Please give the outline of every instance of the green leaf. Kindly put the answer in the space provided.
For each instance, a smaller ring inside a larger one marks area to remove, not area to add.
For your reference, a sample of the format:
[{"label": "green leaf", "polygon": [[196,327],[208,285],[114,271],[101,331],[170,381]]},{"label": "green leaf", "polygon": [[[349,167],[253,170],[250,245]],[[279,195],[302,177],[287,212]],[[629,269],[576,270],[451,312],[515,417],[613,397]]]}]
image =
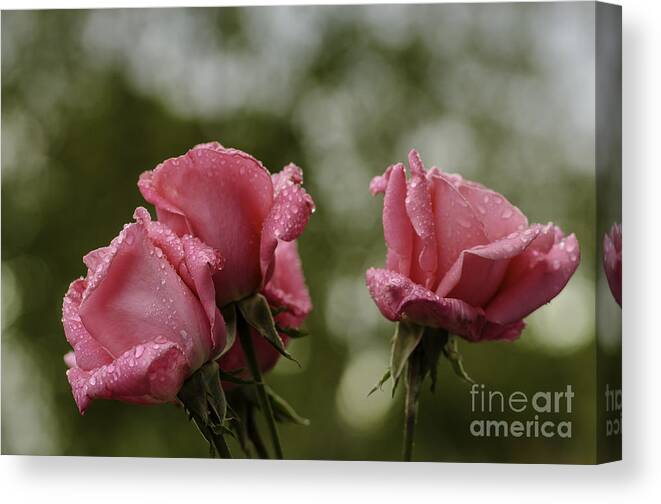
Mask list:
[{"label": "green leaf", "polygon": [[222,316],[223,316],[226,328],[227,338],[225,346],[221,352],[220,356],[224,355],[233,345],[236,339],[237,324],[236,315],[236,307],[234,303],[230,303],[221,309]]},{"label": "green leaf", "polygon": [[468,375],[463,366],[463,359],[458,349],[458,336],[453,335],[448,338],[448,340],[443,350],[446,357],[450,362],[455,373],[458,376],[470,384],[475,384],[474,380]]},{"label": "green leaf", "polygon": [[422,343],[424,352],[423,353],[422,373],[424,377],[428,371],[431,381],[431,391],[434,392],[436,387],[438,363],[448,339],[448,334],[446,330],[427,327],[424,332]]},{"label": "green leaf", "polygon": [[270,308],[266,299],[262,294],[256,294],[255,295],[245,298],[237,302],[238,307],[246,322],[262,336],[281,354],[287,358],[298,363],[286,350],[277,330]]},{"label": "green leaf", "polygon": [[293,423],[306,426],[310,424],[309,420],[300,416],[288,402],[274,392],[270,387],[266,387],[267,395],[271,403],[276,421]]},{"label": "green leaf", "polygon": [[421,341],[424,329],[422,326],[410,322],[402,321],[396,324],[396,330],[393,339],[391,351],[390,369],[391,375],[394,381],[393,392],[401,375],[409,358],[420,342]]},{"label": "green leaf", "polygon": [[286,327],[282,327],[277,324],[276,328],[279,333],[283,333],[290,337],[290,338],[295,339],[306,337],[310,334],[305,330]]},{"label": "green leaf", "polygon": [[389,380],[391,376],[391,372],[389,368],[377,383],[368,393],[368,397],[378,390],[381,390],[383,385]]}]

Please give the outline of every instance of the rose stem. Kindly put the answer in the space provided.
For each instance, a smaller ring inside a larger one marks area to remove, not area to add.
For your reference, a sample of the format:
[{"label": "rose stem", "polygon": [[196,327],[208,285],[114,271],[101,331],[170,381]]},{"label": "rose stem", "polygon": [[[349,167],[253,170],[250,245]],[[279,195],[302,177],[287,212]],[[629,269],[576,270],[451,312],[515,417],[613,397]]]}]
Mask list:
[{"label": "rose stem", "polygon": [[410,357],[407,364],[405,386],[405,424],[404,433],[403,456],[403,461],[411,461],[413,452],[415,426],[417,417],[420,381],[421,354],[420,349],[416,349]]},{"label": "rose stem", "polygon": [[253,407],[249,406],[246,413],[246,422],[247,426],[248,434],[257,453],[260,458],[265,459],[269,458],[268,453],[264,445],[256,425]]},{"label": "rose stem", "polygon": [[203,434],[206,439],[211,441],[214,447],[220,458],[229,459],[233,458],[230,450],[223,436],[215,433],[200,420],[195,416],[193,419],[196,424],[198,428]]},{"label": "rose stem", "polygon": [[265,415],[277,459],[283,459],[283,454],[271,404],[268,398],[253,346],[250,328],[242,317],[238,316],[237,322],[239,338],[255,383],[259,405]]}]

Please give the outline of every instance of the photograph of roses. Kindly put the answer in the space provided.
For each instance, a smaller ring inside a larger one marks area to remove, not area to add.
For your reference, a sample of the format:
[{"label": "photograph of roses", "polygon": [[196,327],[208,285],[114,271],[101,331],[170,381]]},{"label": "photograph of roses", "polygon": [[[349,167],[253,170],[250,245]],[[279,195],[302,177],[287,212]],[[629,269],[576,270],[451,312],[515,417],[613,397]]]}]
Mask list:
[{"label": "photograph of roses", "polygon": [[592,2],[2,11],[2,454],[403,461],[516,462],[587,464],[615,460],[621,457],[621,189],[620,8]]}]

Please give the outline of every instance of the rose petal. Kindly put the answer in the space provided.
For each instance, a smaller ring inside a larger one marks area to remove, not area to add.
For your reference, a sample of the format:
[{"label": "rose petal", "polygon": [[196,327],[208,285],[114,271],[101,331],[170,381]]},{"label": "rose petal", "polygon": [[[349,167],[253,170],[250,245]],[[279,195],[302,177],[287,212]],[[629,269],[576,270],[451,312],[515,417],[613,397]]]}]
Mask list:
[{"label": "rose petal", "polygon": [[498,290],[504,278],[511,259],[522,253],[539,234],[541,226],[535,225],[523,231],[512,233],[504,238],[486,245],[482,245],[463,251],[450,269],[443,278],[435,293],[441,297],[448,297],[460,299],[474,306],[484,306]]},{"label": "rose petal", "polygon": [[277,316],[276,321],[283,327],[299,327],[312,309],[312,302],[305,281],[301,263],[297,249],[297,242],[279,242],[275,254],[275,268],[271,279],[264,289],[264,293],[271,305],[284,308],[288,310]]},{"label": "rose petal", "polygon": [[63,316],[62,320],[67,341],[78,355],[76,359],[76,365],[84,370],[89,370],[109,363],[113,360],[109,352],[90,335],[80,319],[79,310],[83,294],[87,286],[87,282],[83,279],[79,279],[72,282],[64,299],[62,308]]},{"label": "rose petal", "polygon": [[127,226],[111,244],[115,250],[113,256],[96,271],[91,273],[79,310],[81,321],[95,340],[114,356],[120,355],[136,345],[164,336],[171,341],[177,342],[189,358],[192,367],[197,368],[207,359],[211,345],[209,321],[196,296],[180,278],[161,249],[152,245],[145,226],[140,222]]},{"label": "rose petal", "polygon": [[194,291],[197,295],[199,300],[207,315],[211,331],[211,346],[209,360],[213,360],[225,347],[227,336],[225,323],[221,313],[216,304],[216,294],[213,275],[222,269],[223,263],[220,253],[203,243],[199,239],[186,234],[182,239],[185,257],[185,264],[194,284]]},{"label": "rose petal", "polygon": [[370,268],[366,274],[367,285],[373,299],[383,315],[390,320],[399,321],[404,317],[420,325],[443,328],[452,333],[471,339],[479,338],[481,328],[484,322],[484,316],[481,309],[472,307],[463,301],[456,299],[441,298],[432,292],[413,282],[404,276],[388,270]]},{"label": "rose petal", "polygon": [[434,282],[434,276],[438,267],[437,254],[437,244],[435,232],[435,223],[432,208],[431,190],[428,183],[424,166],[418,152],[412,149],[409,154],[409,164],[411,171],[411,179],[407,189],[406,208],[407,212],[416,234],[413,251],[417,261],[413,261],[411,268],[411,276],[415,281],[430,287]]},{"label": "rose petal", "polygon": [[383,223],[385,240],[388,248],[387,269],[398,272],[408,277],[410,271],[413,249],[414,230],[406,210],[407,181],[404,165],[400,163],[388,169],[390,173],[387,179],[387,186],[385,192],[383,212]]},{"label": "rose petal", "polygon": [[264,223],[261,239],[260,256],[260,263],[262,275],[262,287],[271,278],[274,261],[274,254],[278,241],[292,241],[300,236],[308,222],[310,216],[314,210],[314,201],[301,186],[302,180],[302,170],[291,163],[278,174],[274,175],[275,198],[271,209]]},{"label": "rose petal", "polygon": [[513,232],[528,228],[528,222],[526,217],[517,207],[513,205],[504,197],[498,193],[476,183],[463,180],[460,176],[454,174],[458,190],[476,211],[484,226],[488,240],[493,241],[499,239]]},{"label": "rose petal", "polygon": [[489,243],[482,223],[471,206],[452,183],[450,179],[435,170],[430,177],[431,181],[435,226],[439,257],[438,277],[439,281],[452,266],[462,252],[473,247]]},{"label": "rose petal", "polygon": [[[528,249],[516,259],[512,261],[513,270],[512,275],[508,272],[502,287],[486,308],[486,315],[488,320],[501,324],[508,324],[522,319],[544,304],[549,302],[562,290],[577,268],[580,260],[579,244],[574,234],[560,239],[546,252],[540,251],[534,241]],[[537,237],[540,241],[548,239],[549,233],[547,227],[547,232]]]},{"label": "rose petal", "polygon": [[140,345],[125,352],[114,361],[91,371],[75,367],[68,370],[67,375],[76,402],[80,412],[84,413],[93,399],[114,399],[142,404],[165,402],[175,400],[176,396],[189,372],[187,360],[181,349],[173,342],[162,339]]},{"label": "rose petal", "polygon": [[603,265],[608,283],[614,298],[619,305],[622,306],[622,242],[621,225],[616,223],[612,227],[609,233],[605,234],[603,240]]},{"label": "rose petal", "polygon": [[374,196],[385,193],[388,183],[389,178],[394,166],[389,166],[386,170],[383,175],[375,176],[370,182],[369,187],[370,193]]},{"label": "rose petal", "polygon": [[68,368],[78,367],[75,355],[75,352],[71,351],[69,352],[68,352],[64,355],[63,359]]},{"label": "rose petal", "polygon": [[273,201],[273,185],[269,174],[259,161],[245,153],[232,149],[223,149],[216,145],[211,148],[204,144],[189,151],[186,155],[167,160],[152,171],[142,175],[138,185],[145,199],[155,205],[160,219],[179,234],[192,234],[220,252],[225,260],[225,267],[215,275],[217,301],[220,306],[253,293],[259,288],[262,277],[260,269],[259,248],[263,223],[271,208]]},{"label": "rose petal", "polygon": [[522,320],[519,320],[510,324],[502,325],[487,321],[483,328],[482,333],[480,337],[480,341],[493,341],[497,340],[514,341],[519,337],[526,325]]}]

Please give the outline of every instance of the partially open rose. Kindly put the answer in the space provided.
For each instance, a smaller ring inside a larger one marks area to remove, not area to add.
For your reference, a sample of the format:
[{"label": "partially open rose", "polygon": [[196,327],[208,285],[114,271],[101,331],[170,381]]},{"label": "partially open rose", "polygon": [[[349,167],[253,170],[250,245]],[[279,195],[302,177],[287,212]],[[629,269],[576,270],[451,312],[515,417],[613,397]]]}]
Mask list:
[{"label": "partially open rose", "polygon": [[436,168],[426,171],[417,152],[411,151],[409,158],[411,177],[407,182],[405,166],[400,163],[388,168],[384,175],[375,178],[369,186],[373,194],[384,193],[383,225],[387,250],[387,269],[369,269],[365,275],[371,296],[384,316],[393,321],[407,319],[421,325],[441,328],[472,341],[514,339],[518,337],[525,326],[523,318],[555,297],[564,287],[578,266],[580,258],[579,245],[574,235],[565,236],[559,228],[551,223],[529,225],[526,216],[501,195],[481,185],[441,171]]},{"label": "partially open rose", "polygon": [[[273,275],[263,290],[264,295],[272,306],[276,307],[282,311],[274,317],[278,327],[298,329],[312,309],[312,305],[304,277],[296,242],[280,242],[276,248],[275,257],[275,265]],[[262,373],[269,371],[276,363],[280,356],[279,352],[264,338],[260,336],[253,330],[252,339],[258,363]],[[222,369],[229,372],[243,369],[241,376],[245,379],[250,377],[244,353],[239,341],[236,341],[230,350],[219,359],[219,364]],[[286,345],[289,337],[281,331],[280,336]],[[223,384],[226,390],[234,387],[230,382]]]},{"label": "partially open rose", "polygon": [[225,260],[225,267],[214,276],[218,306],[241,299],[257,292],[267,283],[272,273],[275,249],[278,241],[293,241],[302,233],[314,208],[313,200],[302,188],[302,171],[292,163],[273,176],[253,157],[239,150],[223,148],[218,142],[197,145],[184,155],[164,161],[153,170],[141,174],[138,186],[145,199],[155,205],[159,219],[180,235],[192,234],[219,251]]},{"label": "partially open rose", "polygon": [[622,306],[622,231],[620,223],[614,223],[609,232],[604,235],[603,242],[603,266],[610,289],[614,298],[619,305]]},{"label": "partially open rose", "polygon": [[83,413],[93,399],[113,399],[142,404],[167,402],[175,399],[185,379],[205,363],[217,357],[226,344],[226,330],[223,318],[215,303],[215,290],[211,275],[221,270],[222,259],[218,252],[191,236],[178,237],[163,224],[152,222],[145,208],[138,208],[134,215],[136,222],[125,227],[109,246],[89,252],[83,259],[88,269],[87,276],[72,283],[64,299],[63,308],[63,323],[67,340],[74,350],[64,357],[70,368],[67,374],[79,411]]}]

